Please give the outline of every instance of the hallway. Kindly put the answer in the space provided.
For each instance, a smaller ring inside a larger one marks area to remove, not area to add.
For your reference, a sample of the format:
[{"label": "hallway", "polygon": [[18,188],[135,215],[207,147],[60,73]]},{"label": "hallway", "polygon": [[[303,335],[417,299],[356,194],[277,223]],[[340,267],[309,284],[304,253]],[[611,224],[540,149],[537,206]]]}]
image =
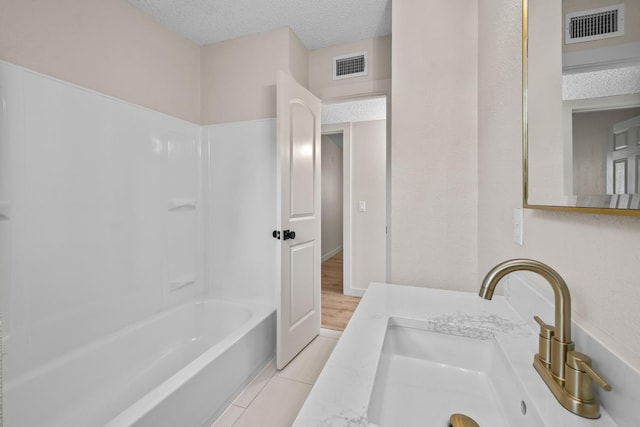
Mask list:
[{"label": "hallway", "polygon": [[361,298],[357,297],[343,295],[343,252],[341,252],[322,263],[321,272],[321,289],[322,315],[321,326],[324,328],[342,331],[350,320]]}]

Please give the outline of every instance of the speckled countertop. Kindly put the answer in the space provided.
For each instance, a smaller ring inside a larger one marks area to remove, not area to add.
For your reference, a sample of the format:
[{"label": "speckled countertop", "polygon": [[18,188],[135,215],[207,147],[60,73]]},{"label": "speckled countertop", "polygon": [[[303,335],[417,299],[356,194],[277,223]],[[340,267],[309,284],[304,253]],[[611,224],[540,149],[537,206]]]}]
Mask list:
[{"label": "speckled countertop", "polygon": [[368,407],[389,318],[394,317],[420,320],[432,331],[477,338],[496,337],[521,382],[529,389],[531,399],[537,400],[538,412],[543,415],[548,426],[564,425],[569,427],[596,426],[616,426],[605,412],[599,420],[587,420],[569,413],[559,405],[532,367],[532,359],[537,350],[537,335],[503,297],[497,296],[490,301],[482,299],[475,293],[460,292],[376,283],[372,283],[319,377],[294,423],[294,427],[371,427],[367,419]]}]

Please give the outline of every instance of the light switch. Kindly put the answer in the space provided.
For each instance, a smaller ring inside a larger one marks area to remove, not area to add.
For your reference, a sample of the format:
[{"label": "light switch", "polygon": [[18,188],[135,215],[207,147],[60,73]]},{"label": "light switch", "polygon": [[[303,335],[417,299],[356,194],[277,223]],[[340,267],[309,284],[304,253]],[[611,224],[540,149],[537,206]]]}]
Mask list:
[{"label": "light switch", "polygon": [[523,246],[523,208],[515,208],[514,211],[514,242],[521,246]]},{"label": "light switch", "polygon": [[359,201],[359,206],[358,208],[359,212],[366,212],[366,201]]}]

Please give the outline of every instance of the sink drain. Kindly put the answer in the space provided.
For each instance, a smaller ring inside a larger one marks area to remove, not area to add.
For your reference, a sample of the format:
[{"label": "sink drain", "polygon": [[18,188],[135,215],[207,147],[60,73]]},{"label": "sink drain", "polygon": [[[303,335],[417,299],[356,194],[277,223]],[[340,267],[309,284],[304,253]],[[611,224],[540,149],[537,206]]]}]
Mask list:
[{"label": "sink drain", "polygon": [[456,414],[451,415],[449,422],[451,427],[479,427],[478,423],[477,423],[471,418],[463,414],[456,413]]}]

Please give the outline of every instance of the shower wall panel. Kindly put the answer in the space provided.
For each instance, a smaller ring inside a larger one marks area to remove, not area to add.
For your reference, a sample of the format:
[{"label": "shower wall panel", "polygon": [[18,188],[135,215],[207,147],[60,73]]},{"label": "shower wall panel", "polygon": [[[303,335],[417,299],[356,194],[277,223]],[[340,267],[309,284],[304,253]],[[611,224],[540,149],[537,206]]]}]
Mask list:
[{"label": "shower wall panel", "polygon": [[0,61],[0,260],[5,377],[17,375],[162,309],[201,294],[203,276],[198,259],[201,197],[199,184],[201,143],[199,126],[23,69]]},{"label": "shower wall panel", "polygon": [[276,119],[261,119],[208,126],[203,129],[203,140],[209,142],[211,171],[209,197],[211,201],[210,228],[211,232],[210,253],[210,291],[212,296],[248,300],[275,306],[276,302],[277,258],[279,241],[272,237],[272,231],[278,228],[276,192]]}]

